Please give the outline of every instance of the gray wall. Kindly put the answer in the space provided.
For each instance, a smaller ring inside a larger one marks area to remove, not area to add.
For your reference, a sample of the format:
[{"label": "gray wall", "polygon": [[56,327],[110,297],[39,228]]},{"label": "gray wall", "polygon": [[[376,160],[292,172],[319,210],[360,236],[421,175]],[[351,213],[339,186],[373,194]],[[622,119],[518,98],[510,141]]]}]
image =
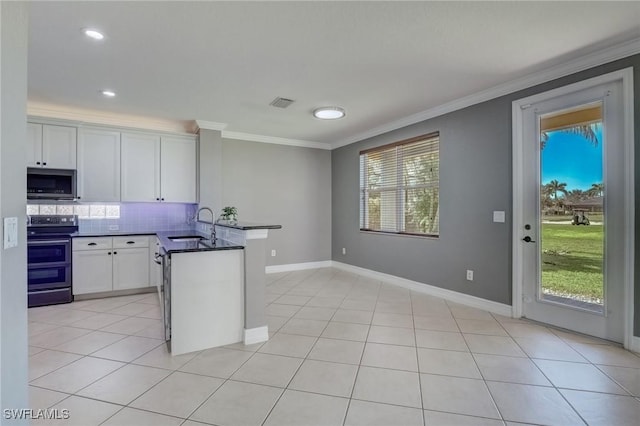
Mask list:
[{"label": "gray wall", "polygon": [[[27,343],[26,258],[25,193],[26,181],[25,170],[26,154],[24,142],[26,137],[27,55],[27,4],[19,2],[0,2],[0,176],[0,217],[19,217],[19,234],[18,247],[4,250],[0,249],[0,408],[28,408],[27,376],[28,358]],[[1,424],[20,423],[5,420],[1,412]]]},{"label": "gray wall", "polygon": [[[634,65],[636,188],[636,211],[640,211],[640,80],[640,55],[628,58],[575,74],[368,139],[332,151],[332,259],[338,261],[511,305],[511,215],[512,195],[511,104],[514,100]],[[440,239],[413,238],[360,233],[358,222],[359,151],[433,131],[440,131],[441,166],[440,177],[441,192]],[[640,336],[640,222],[640,214],[636,214],[635,335]],[[492,223],[493,210],[506,210],[506,224]],[[473,283],[465,280],[465,269],[475,270]],[[342,247],[347,248],[347,255],[342,255]]]},{"label": "gray wall", "polygon": [[[267,265],[278,265],[331,260],[331,152],[324,150],[253,142],[221,138],[218,131],[200,130],[200,204],[212,207],[218,216],[223,206],[234,206],[238,208],[240,221],[283,225],[281,230],[270,230],[266,246]],[[221,171],[219,177],[205,169],[215,166],[217,160]],[[270,257],[273,249],[277,252],[276,257]]]}]

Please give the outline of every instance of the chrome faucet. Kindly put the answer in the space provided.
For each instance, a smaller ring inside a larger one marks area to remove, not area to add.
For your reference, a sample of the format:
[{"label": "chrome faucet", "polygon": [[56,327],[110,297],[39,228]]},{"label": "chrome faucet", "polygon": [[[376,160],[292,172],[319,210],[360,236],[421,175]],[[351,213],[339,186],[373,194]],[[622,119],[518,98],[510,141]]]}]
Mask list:
[{"label": "chrome faucet", "polygon": [[202,207],[200,208],[199,208],[196,214],[196,222],[200,220],[199,216],[201,211],[205,210],[210,212],[211,216],[211,242],[215,244],[216,239],[215,220],[215,216],[211,208],[207,207]]}]

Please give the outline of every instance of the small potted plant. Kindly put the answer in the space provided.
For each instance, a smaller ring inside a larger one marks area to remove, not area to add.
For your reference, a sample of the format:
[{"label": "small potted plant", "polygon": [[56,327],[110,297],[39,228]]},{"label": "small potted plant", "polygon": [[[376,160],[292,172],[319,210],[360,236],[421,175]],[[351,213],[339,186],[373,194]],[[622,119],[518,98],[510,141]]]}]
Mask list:
[{"label": "small potted plant", "polygon": [[232,206],[228,206],[223,208],[220,215],[219,220],[223,220],[228,222],[231,223],[236,223],[237,221],[237,208]]}]

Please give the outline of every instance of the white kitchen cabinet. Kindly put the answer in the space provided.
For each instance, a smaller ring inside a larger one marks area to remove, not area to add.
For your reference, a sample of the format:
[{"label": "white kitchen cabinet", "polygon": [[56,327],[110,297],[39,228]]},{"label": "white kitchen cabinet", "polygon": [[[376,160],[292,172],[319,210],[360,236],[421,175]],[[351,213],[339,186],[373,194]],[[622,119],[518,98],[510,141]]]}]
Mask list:
[{"label": "white kitchen cabinet", "polygon": [[163,201],[172,202],[193,203],[197,202],[196,187],[196,144],[194,138],[166,137],[161,137],[161,193]]},{"label": "white kitchen cabinet", "polygon": [[78,167],[77,178],[78,200],[85,202],[95,201],[102,202],[120,202],[120,132],[93,128],[80,128],[78,138]]},{"label": "white kitchen cabinet", "polygon": [[160,201],[161,196],[160,191],[160,136],[151,134],[123,133],[120,140],[122,145],[121,156],[122,201],[150,202],[155,201]]},{"label": "white kitchen cabinet", "polygon": [[72,243],[73,295],[84,294],[148,287],[150,283],[149,276],[150,272],[149,257],[149,236],[120,236],[116,237],[88,237],[74,238]]},{"label": "white kitchen cabinet", "polygon": [[150,236],[149,239],[149,269],[150,273],[149,278],[149,286],[157,287],[159,283],[162,284],[162,268],[161,264],[156,263],[161,262],[161,258],[159,257],[160,249],[160,244],[159,239],[155,236]]},{"label": "white kitchen cabinet", "polygon": [[27,123],[27,141],[26,145],[27,157],[27,167],[42,167],[42,125],[34,123]]},{"label": "white kitchen cabinet", "polygon": [[27,123],[27,167],[39,167],[61,169],[76,169],[76,159],[77,131],[75,127],[52,125],[33,123]]},{"label": "white kitchen cabinet", "polygon": [[113,290],[118,290],[147,287],[149,286],[149,269],[148,265],[149,251],[148,247],[143,248],[114,249],[113,262]]},{"label": "white kitchen cabinet", "polygon": [[196,143],[194,138],[188,137],[159,136],[154,134],[122,133],[122,201],[153,202],[161,201],[168,202],[193,203],[197,202],[196,187]]},{"label": "white kitchen cabinet", "polygon": [[112,265],[112,259],[113,257],[111,249],[106,250],[95,250],[73,251],[72,256],[72,264],[73,274],[72,287],[74,295],[112,291],[113,287],[112,282],[113,278]]}]

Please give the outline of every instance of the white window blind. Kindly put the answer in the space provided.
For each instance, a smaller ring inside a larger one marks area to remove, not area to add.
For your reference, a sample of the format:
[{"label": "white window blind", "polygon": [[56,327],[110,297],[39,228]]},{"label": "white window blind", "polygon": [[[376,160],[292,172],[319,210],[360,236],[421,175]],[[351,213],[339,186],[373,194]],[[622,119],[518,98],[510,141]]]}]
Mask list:
[{"label": "white window blind", "polygon": [[360,152],[360,229],[366,231],[374,231],[403,234],[434,236],[439,236],[439,132],[429,134]]}]

